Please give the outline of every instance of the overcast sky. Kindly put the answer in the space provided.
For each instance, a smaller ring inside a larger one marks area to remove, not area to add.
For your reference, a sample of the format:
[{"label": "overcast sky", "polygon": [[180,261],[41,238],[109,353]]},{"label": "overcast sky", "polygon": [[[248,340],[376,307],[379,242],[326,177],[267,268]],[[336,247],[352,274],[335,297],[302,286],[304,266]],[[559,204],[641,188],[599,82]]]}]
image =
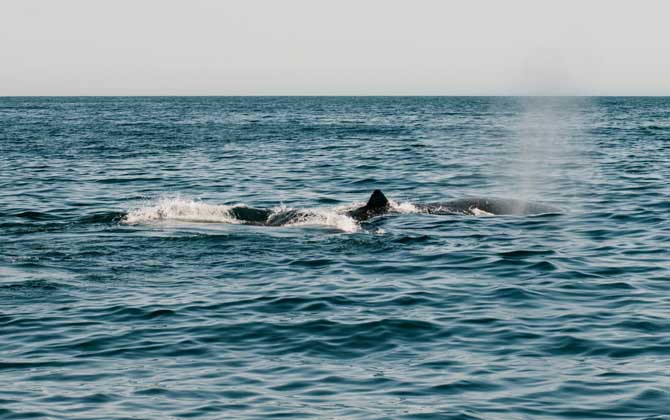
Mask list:
[{"label": "overcast sky", "polygon": [[556,94],[599,95],[670,95],[670,0],[464,0],[460,1],[438,0],[217,0],[0,0],[0,95],[461,95]]}]

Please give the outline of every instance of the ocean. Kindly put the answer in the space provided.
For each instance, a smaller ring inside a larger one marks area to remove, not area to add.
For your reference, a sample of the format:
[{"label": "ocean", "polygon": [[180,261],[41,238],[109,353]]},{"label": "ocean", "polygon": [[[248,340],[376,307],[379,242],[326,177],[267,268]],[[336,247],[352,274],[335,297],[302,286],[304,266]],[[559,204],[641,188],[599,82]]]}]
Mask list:
[{"label": "ocean", "polygon": [[[670,98],[619,97],[0,97],[0,419],[230,419],[308,418],[323,419],[670,419]],[[558,207],[560,213],[531,215],[427,214],[416,205],[467,197],[519,199]],[[241,223],[230,210],[237,205],[282,212],[298,209],[308,215],[278,226]],[[390,198],[393,211],[364,221],[354,220],[345,212],[364,204],[375,188]]]}]

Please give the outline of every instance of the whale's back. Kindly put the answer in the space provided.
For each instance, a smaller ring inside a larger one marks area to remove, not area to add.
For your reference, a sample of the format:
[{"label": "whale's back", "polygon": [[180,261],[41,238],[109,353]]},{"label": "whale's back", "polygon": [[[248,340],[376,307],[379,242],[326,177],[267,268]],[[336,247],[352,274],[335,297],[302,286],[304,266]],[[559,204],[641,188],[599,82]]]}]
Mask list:
[{"label": "whale's back", "polygon": [[466,198],[440,203],[433,203],[422,206],[426,212],[437,214],[479,214],[479,212],[483,212],[494,215],[528,215],[558,213],[562,211],[555,207],[540,203],[529,202],[513,199],[485,198]]}]

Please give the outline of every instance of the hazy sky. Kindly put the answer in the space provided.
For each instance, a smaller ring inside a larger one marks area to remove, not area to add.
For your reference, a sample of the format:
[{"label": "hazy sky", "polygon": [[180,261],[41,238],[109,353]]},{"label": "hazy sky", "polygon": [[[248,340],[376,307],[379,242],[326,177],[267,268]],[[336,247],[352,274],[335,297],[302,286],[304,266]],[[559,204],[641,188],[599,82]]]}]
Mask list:
[{"label": "hazy sky", "polygon": [[305,94],[446,95],[567,94],[598,95],[670,95],[670,0],[463,0],[459,1],[405,0],[218,0],[0,0],[0,95],[300,95]]}]

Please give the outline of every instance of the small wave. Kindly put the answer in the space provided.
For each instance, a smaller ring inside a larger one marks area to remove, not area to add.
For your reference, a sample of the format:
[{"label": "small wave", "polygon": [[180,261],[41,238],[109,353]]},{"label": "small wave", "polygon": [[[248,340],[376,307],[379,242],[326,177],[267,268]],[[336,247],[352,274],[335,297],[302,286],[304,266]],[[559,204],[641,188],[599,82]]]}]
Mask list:
[{"label": "small wave", "polygon": [[[0,282],[0,291],[6,291],[15,292],[19,291],[23,292],[44,291],[54,291],[66,287],[66,286],[57,282],[40,279],[38,280],[28,280],[20,282],[12,282],[6,283],[4,282]],[[3,274],[1,271],[0,275]]]},{"label": "small wave", "polygon": [[35,211],[25,211],[18,213],[14,214],[15,217],[35,221],[51,220],[59,218],[47,213]]},{"label": "small wave", "polygon": [[98,212],[90,214],[79,219],[79,223],[84,224],[97,224],[99,223],[104,224],[115,223],[122,220],[127,216],[125,212]]},{"label": "small wave", "polygon": [[287,226],[306,226],[315,225],[332,227],[345,232],[352,233],[360,230],[360,226],[355,220],[340,212],[339,209],[320,208],[301,210],[283,207],[273,209],[273,213],[270,217],[270,221],[275,220],[280,220],[285,217],[290,216],[294,216],[286,223],[280,225]]}]

